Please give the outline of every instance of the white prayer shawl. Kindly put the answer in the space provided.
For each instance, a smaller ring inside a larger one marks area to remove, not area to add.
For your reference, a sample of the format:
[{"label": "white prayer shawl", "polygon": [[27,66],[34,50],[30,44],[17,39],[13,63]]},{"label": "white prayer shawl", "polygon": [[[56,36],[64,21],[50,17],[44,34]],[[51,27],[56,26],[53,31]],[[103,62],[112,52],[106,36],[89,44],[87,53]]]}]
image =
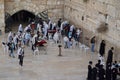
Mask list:
[{"label": "white prayer shawl", "polygon": [[38,22],[37,26],[37,30],[40,32],[43,32],[41,30],[41,26]]},{"label": "white prayer shawl", "polygon": [[77,29],[76,33],[77,31],[77,35],[81,35],[80,34],[82,31],[79,29]]},{"label": "white prayer shawl", "polygon": [[48,24],[48,29],[50,29],[50,24],[52,24],[51,19]]},{"label": "white prayer shawl", "polygon": [[26,35],[25,31],[22,35],[23,40],[25,37],[25,33]]},{"label": "white prayer shawl", "polygon": [[46,37],[48,28],[48,25],[45,21],[44,23],[44,37]]},{"label": "white prayer shawl", "polygon": [[58,32],[56,32],[53,37],[54,40],[57,41],[59,40],[59,36]]},{"label": "white prayer shawl", "polygon": [[[4,52],[5,54],[7,52],[8,54],[8,48],[5,38],[1,41]],[[6,44],[3,44],[4,43]]]},{"label": "white prayer shawl", "polygon": [[19,36],[15,35],[13,38],[13,41],[16,46],[17,43],[17,37]]},{"label": "white prayer shawl", "polygon": [[65,21],[61,23],[60,31],[61,30],[62,31],[65,24],[68,24],[68,21]]},{"label": "white prayer shawl", "polygon": [[56,24],[55,22],[52,27],[52,30],[55,28]]},{"label": "white prayer shawl", "polygon": [[20,47],[17,52],[18,56],[19,55],[23,54],[20,52],[23,52],[23,49]]},{"label": "white prayer shawl", "polygon": [[60,29],[62,32],[63,28],[64,22],[62,22],[61,25]]},{"label": "white prayer shawl", "polygon": [[68,21],[64,21],[64,24],[68,24]]},{"label": "white prayer shawl", "polygon": [[27,25],[24,29],[24,33],[25,32],[28,30],[28,26]]},{"label": "white prayer shawl", "polygon": [[12,32],[9,32],[7,41],[10,42],[10,37],[12,36]]},{"label": "white prayer shawl", "polygon": [[18,30],[19,31],[23,31],[22,24],[20,24]]},{"label": "white prayer shawl", "polygon": [[28,26],[29,29],[31,29],[30,23]]},{"label": "white prayer shawl", "polygon": [[63,38],[64,42],[70,41],[69,40],[67,36],[66,36]]},{"label": "white prayer shawl", "polygon": [[70,25],[70,31],[73,32],[74,26],[73,24],[71,27]]},{"label": "white prayer shawl", "polygon": [[37,36],[37,34],[35,34],[32,39],[32,44],[35,44],[35,39]]}]

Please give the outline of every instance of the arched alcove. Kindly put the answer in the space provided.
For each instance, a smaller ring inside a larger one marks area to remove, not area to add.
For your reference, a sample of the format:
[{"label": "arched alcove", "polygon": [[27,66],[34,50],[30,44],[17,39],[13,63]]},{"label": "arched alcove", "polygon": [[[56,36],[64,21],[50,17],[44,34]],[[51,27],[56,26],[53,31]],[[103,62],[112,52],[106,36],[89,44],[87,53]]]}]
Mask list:
[{"label": "arched alcove", "polygon": [[20,22],[25,23],[29,22],[30,19],[34,19],[35,17],[34,13],[30,12],[26,10],[21,10],[17,12],[12,15],[11,17],[15,23],[16,22],[19,23],[19,22],[22,23]]},{"label": "arched alcove", "polygon": [[[10,14],[6,12],[5,19],[5,32],[9,32],[10,31],[14,28],[20,24],[21,24],[25,25],[23,24],[27,25],[29,24],[29,22],[35,18],[35,14],[29,11],[25,10],[21,10],[17,12],[12,15],[10,15]],[[8,16],[8,14],[9,14],[9,15]]]}]

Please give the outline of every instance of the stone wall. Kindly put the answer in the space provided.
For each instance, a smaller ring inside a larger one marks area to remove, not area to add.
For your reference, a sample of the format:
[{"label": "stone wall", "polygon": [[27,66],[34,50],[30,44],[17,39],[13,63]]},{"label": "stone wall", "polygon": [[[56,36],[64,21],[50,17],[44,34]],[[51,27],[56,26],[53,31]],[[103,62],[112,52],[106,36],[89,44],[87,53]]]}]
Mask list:
[{"label": "stone wall", "polygon": [[1,29],[3,35],[4,32],[4,25],[5,27],[4,18],[4,0],[0,0],[0,31]]},{"label": "stone wall", "polygon": [[[120,6],[119,0],[88,0],[87,2],[83,2],[86,0],[0,0],[0,14],[1,12],[0,19],[0,29],[4,31],[4,12],[6,12],[12,15],[21,10],[26,10],[31,12],[35,14],[37,14],[45,10],[49,11],[48,12],[48,16],[52,18],[52,20],[56,20],[59,18],[64,18],[68,20],[72,23],[75,24],[76,27],[80,27],[83,29],[83,33],[82,38],[83,36],[82,42],[84,41],[90,46],[88,41],[85,40],[85,37],[88,37],[89,39],[93,36],[96,35],[97,37],[97,44],[96,49],[98,52],[100,42],[102,39],[106,39],[106,45],[107,43],[106,54],[109,48],[110,49],[111,46],[114,46],[115,48],[115,59],[119,59],[120,57],[120,36]],[[98,33],[96,29],[98,28],[102,21],[108,24],[108,32],[104,33]],[[5,5],[5,9],[4,7]]]},{"label": "stone wall", "polygon": [[[96,47],[97,52],[99,49],[99,45],[101,40],[104,39],[105,39],[107,43],[106,43],[107,48],[106,53],[111,46],[115,47],[115,59],[119,59],[120,57],[120,50],[119,52],[120,48],[120,8],[119,4],[120,6],[119,0],[89,0],[86,2],[83,1],[85,0],[65,0],[64,11],[64,18],[68,20],[76,25],[76,27],[80,27],[84,30],[83,33],[83,41],[85,41],[85,36],[89,37],[90,38],[95,35],[97,36],[97,43],[98,45]],[[108,32],[104,33],[98,33],[96,29],[98,28],[102,21],[103,22],[104,22],[108,24]]]},{"label": "stone wall", "polygon": [[47,10],[48,12],[49,17],[54,17],[54,19],[59,19],[57,18],[63,17],[63,1],[65,0],[5,0],[5,12],[10,13],[8,14],[12,15],[17,12],[21,10],[26,10],[35,14],[37,14],[43,11]]}]

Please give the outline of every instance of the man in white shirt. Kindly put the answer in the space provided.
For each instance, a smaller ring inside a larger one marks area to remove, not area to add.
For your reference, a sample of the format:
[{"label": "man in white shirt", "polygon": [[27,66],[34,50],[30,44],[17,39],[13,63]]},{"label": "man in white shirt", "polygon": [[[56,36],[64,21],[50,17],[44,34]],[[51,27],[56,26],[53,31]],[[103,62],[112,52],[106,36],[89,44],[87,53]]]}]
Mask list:
[{"label": "man in white shirt", "polygon": [[43,38],[46,38],[47,37],[48,25],[45,21],[43,25],[44,25],[44,30],[43,28],[44,34]]},{"label": "man in white shirt", "polygon": [[23,50],[24,46],[20,47],[18,50],[18,51],[17,55],[18,53],[19,65],[23,66],[23,62],[24,54],[24,48]]},{"label": "man in white shirt", "polygon": [[22,24],[20,24],[18,30],[18,31],[22,33],[23,31]]},{"label": "man in white shirt", "polygon": [[77,37],[76,35],[76,37],[78,42],[80,41],[80,35],[82,32],[81,28],[78,28],[76,32]]},{"label": "man in white shirt", "polygon": [[67,36],[64,36],[63,41],[64,39],[64,48],[68,48],[68,42],[69,40]]}]

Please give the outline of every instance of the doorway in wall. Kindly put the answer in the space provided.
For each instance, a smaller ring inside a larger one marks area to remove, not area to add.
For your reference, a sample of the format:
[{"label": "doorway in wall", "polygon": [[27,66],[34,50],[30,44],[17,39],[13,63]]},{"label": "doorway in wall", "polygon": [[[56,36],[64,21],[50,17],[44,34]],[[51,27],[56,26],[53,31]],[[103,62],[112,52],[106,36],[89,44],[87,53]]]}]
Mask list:
[{"label": "doorway in wall", "polygon": [[5,20],[5,24],[6,24],[5,28],[5,32],[13,31],[17,31],[19,24],[22,24],[23,26],[24,27],[28,25],[31,21],[35,19],[35,14],[26,10],[21,10],[17,12],[12,15],[8,15],[8,12],[5,17],[6,17]]}]

